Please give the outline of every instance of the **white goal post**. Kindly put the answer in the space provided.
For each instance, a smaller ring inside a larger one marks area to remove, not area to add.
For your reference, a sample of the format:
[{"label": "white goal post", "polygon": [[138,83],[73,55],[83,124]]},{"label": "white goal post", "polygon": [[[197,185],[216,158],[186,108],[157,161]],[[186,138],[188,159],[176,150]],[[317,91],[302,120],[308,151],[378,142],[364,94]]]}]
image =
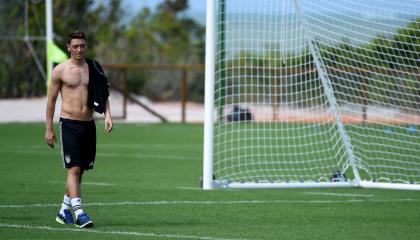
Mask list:
[{"label": "white goal post", "polygon": [[203,189],[224,188],[279,188],[354,187],[420,190],[420,3],[415,0],[394,1],[390,0],[257,0],[207,0],[206,35],[205,108],[203,167]]}]

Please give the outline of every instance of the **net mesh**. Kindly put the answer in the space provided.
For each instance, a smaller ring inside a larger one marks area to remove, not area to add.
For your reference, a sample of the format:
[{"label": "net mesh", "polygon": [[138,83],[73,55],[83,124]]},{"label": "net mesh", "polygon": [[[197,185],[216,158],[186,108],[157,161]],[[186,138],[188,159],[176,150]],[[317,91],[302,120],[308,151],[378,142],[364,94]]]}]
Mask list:
[{"label": "net mesh", "polygon": [[217,2],[218,7],[215,100],[218,115],[214,130],[214,173],[217,180],[236,182],[278,182],[331,181],[335,172],[339,171],[353,178],[349,159],[353,158],[363,180],[420,183],[420,135],[418,131],[420,112],[419,52],[420,48],[420,4],[416,1],[391,1],[323,0],[319,1],[265,0],[231,0]]}]

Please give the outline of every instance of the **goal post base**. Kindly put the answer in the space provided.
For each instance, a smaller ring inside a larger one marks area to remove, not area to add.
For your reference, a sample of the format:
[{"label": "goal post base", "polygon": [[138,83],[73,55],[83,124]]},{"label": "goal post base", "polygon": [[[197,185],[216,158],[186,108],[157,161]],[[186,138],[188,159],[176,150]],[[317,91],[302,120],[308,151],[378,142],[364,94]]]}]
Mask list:
[{"label": "goal post base", "polygon": [[212,185],[212,189],[282,189],[305,188],[360,188],[383,189],[408,190],[420,190],[420,184],[398,183],[388,183],[380,182],[364,181],[360,181],[359,185],[356,181],[336,182],[284,182],[280,183],[272,182],[234,182],[218,181],[214,181]]},{"label": "goal post base", "polygon": [[351,187],[355,187],[357,186],[354,181],[340,182],[277,182],[279,183],[273,182],[242,182],[244,183],[236,182],[230,182],[215,181],[213,184],[213,188],[218,189],[270,189],[281,188],[285,189],[290,188],[332,188],[336,187],[338,188]]},{"label": "goal post base", "polygon": [[405,190],[420,190],[420,184],[400,183],[389,183],[379,182],[365,181],[361,181],[360,186],[363,188],[385,189]]}]

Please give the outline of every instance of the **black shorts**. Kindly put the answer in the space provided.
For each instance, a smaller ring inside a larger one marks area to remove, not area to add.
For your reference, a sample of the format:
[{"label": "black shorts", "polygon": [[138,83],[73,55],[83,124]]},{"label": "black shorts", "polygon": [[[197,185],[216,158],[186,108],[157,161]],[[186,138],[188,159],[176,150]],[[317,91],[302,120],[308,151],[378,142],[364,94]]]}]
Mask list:
[{"label": "black shorts", "polygon": [[80,166],[82,169],[87,170],[92,169],[94,164],[96,153],[96,128],[94,120],[87,121],[83,121],[61,118],[59,123],[60,127],[61,139],[61,151],[63,163],[65,168],[70,168],[74,166]]}]

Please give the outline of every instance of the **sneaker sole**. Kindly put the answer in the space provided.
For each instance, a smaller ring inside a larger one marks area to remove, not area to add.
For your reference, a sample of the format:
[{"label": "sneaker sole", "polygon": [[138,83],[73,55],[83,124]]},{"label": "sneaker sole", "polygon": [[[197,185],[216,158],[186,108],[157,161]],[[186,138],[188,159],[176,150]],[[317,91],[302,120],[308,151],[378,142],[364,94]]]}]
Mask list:
[{"label": "sneaker sole", "polygon": [[81,228],[92,228],[93,226],[93,222],[91,221],[88,222],[82,225],[77,225],[76,223],[76,227]]},{"label": "sneaker sole", "polygon": [[65,225],[65,223],[61,218],[57,217],[56,218],[55,220],[59,223]]}]

